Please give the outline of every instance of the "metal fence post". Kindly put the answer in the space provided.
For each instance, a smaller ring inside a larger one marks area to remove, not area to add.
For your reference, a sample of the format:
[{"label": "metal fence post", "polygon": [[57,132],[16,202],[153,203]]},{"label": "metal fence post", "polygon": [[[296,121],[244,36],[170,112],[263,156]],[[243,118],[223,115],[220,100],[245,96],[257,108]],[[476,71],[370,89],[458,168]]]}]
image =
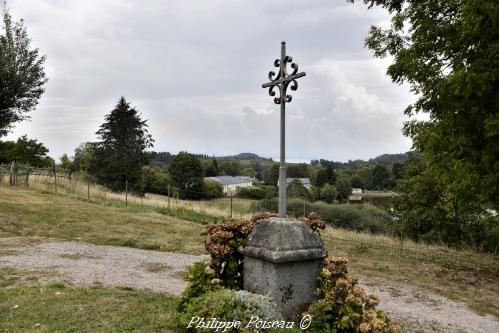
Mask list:
[{"label": "metal fence post", "polygon": [[233,195],[231,191],[230,198],[230,216],[228,217],[232,218],[233,210]]}]

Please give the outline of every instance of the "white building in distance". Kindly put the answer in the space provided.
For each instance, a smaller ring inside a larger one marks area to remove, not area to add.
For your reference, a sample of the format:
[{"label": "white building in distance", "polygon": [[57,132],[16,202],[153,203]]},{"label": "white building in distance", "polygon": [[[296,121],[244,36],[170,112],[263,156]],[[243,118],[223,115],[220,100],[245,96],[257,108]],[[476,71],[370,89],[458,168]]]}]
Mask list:
[{"label": "white building in distance", "polygon": [[233,195],[238,193],[240,188],[247,187],[253,187],[253,178],[245,176],[215,176],[213,177],[205,177],[204,180],[207,181],[211,181],[219,184],[222,186],[224,195]]}]

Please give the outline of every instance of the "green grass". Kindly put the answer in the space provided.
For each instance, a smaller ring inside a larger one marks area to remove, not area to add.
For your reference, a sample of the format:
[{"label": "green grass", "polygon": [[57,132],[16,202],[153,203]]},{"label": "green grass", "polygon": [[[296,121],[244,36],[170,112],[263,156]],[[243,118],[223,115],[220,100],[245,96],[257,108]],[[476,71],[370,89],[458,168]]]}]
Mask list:
[{"label": "green grass", "polygon": [[55,193],[43,194],[34,191],[21,188],[9,188],[0,186],[0,235],[41,236],[72,240],[76,239],[98,244],[126,246],[138,248],[198,254],[204,253],[203,239],[200,232],[205,228],[199,223],[183,220],[155,212],[149,208],[131,207],[125,209],[111,206],[92,203]]},{"label": "green grass", "polygon": [[66,288],[61,284],[55,284],[43,287],[36,286],[0,289],[0,332],[164,332],[176,332],[171,317],[175,309],[175,299],[165,294],[146,291],[139,291],[118,289],[88,288]]}]

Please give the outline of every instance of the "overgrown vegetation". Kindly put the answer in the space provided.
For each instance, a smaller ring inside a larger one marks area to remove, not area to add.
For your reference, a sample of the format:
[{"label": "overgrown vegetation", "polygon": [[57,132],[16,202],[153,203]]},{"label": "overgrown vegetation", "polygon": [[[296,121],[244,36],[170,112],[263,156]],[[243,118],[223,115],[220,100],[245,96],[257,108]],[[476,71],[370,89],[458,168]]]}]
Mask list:
[{"label": "overgrown vegetation", "polygon": [[[317,212],[324,220],[330,226],[343,228],[351,230],[375,233],[381,233],[399,235],[393,227],[393,222],[391,216],[384,210],[370,205],[348,204],[329,204],[319,201],[312,203],[306,200],[296,198],[288,199],[288,214],[297,217],[306,215],[310,212]],[[279,202],[275,199],[265,200],[260,203],[265,210],[275,211]]]}]

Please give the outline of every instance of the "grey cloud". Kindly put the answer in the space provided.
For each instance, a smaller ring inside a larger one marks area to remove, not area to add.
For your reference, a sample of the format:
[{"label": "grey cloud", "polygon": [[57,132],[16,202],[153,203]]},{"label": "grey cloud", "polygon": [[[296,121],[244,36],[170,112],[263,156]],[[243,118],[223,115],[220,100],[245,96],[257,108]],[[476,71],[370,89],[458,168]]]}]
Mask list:
[{"label": "grey cloud", "polygon": [[97,1],[9,0],[10,11],[15,18],[23,17],[33,42],[47,57],[47,71],[50,81],[31,122],[20,124],[8,138],[15,138],[25,133],[38,138],[48,145],[54,157],[73,150],[81,141],[95,139],[94,132],[122,94],[149,119],[150,131],[156,140],[155,149],[173,151],[186,150],[211,154],[228,154],[250,151],[278,158],[278,107],[261,87],[279,52],[280,40],[287,40],[289,52],[307,74],[288,109],[288,157],[299,161],[320,157],[333,159],[364,158],[387,152],[399,152],[409,149],[410,143],[401,135],[402,109],[412,100],[406,88],[394,86],[384,74],[387,62],[373,59],[369,51],[363,48],[363,42],[370,25],[387,22],[388,16],[380,10],[368,10],[361,4],[352,5],[342,1],[317,0],[309,1],[159,1]]}]

